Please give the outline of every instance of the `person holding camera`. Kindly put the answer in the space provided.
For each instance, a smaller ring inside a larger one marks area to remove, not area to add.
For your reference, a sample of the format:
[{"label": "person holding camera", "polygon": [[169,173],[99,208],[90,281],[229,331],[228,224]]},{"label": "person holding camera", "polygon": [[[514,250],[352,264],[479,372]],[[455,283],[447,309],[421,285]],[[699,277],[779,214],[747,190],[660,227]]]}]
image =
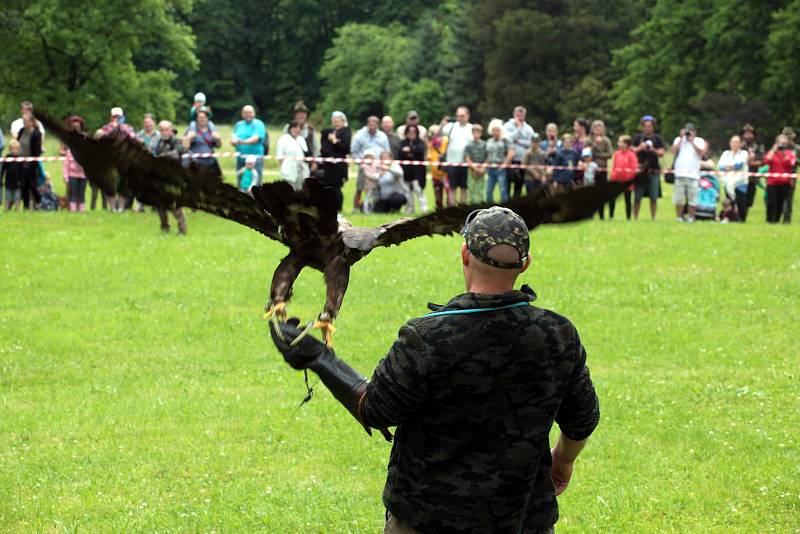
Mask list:
[{"label": "person holding camera", "polygon": [[665,154],[665,148],[661,136],[655,133],[656,119],[650,115],[646,115],[641,118],[640,123],[642,131],[633,138],[633,150],[636,154],[640,173],[645,173],[649,179],[636,184],[633,210],[634,218],[638,219],[641,201],[644,196],[648,196],[650,203],[651,219],[655,220],[660,187],[660,163],[659,158]]},{"label": "person holding camera", "polygon": [[[706,141],[698,136],[695,126],[691,123],[687,123],[673,142],[671,151],[675,156],[673,167],[675,176],[675,181],[673,195],[673,201],[678,221],[694,222],[695,218],[697,199],[699,191],[700,168],[702,159],[706,152]],[[688,215],[683,212],[688,203]]]},{"label": "person holding camera", "polygon": [[779,223],[783,214],[784,223],[788,223],[785,216],[784,205],[795,180],[794,173],[796,162],[796,154],[791,150],[789,136],[782,134],[776,137],[775,143],[765,156],[764,161],[769,167],[767,179],[767,223]]}]

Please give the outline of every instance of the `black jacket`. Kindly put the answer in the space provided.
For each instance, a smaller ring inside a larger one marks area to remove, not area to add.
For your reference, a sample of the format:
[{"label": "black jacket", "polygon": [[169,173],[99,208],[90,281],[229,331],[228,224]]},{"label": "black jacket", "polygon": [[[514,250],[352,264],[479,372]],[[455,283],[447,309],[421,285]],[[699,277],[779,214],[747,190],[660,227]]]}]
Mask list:
[{"label": "black jacket", "polygon": [[[351,135],[350,129],[346,128],[335,129],[331,128],[326,128],[321,133],[321,150],[320,155],[324,157],[346,158],[350,153]],[[341,186],[347,178],[348,163],[333,163],[323,162],[324,175],[323,180],[326,184],[336,187]],[[333,143],[327,138],[330,133],[335,133],[338,143]]]},{"label": "black jacket", "polygon": [[[426,144],[419,139],[412,141],[407,138],[401,142],[398,154],[398,159],[402,160],[425,161]],[[426,171],[426,167],[421,165],[402,165],[404,175],[404,179],[408,182],[419,181],[422,186],[424,186]]]},{"label": "black jacket", "polygon": [[23,186],[25,175],[25,167],[23,162],[14,161],[16,162],[6,162],[2,164],[2,169],[0,172],[0,186],[4,186],[9,189],[21,189]]}]

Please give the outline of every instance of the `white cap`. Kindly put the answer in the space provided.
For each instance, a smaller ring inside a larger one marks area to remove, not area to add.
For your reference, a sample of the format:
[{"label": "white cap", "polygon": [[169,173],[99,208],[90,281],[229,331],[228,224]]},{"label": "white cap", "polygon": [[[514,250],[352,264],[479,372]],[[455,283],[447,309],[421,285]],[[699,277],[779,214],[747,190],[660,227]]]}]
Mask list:
[{"label": "white cap", "polygon": [[194,98],[194,102],[198,102],[204,104],[206,103],[206,97],[204,93],[200,92],[199,92],[195,94]]},{"label": "white cap", "polygon": [[121,107],[113,107],[110,112],[111,117],[118,116],[122,116],[124,115],[123,111]]},{"label": "white cap", "polygon": [[256,156],[251,154],[246,156],[245,161],[246,164],[255,164],[257,160],[257,158]]}]

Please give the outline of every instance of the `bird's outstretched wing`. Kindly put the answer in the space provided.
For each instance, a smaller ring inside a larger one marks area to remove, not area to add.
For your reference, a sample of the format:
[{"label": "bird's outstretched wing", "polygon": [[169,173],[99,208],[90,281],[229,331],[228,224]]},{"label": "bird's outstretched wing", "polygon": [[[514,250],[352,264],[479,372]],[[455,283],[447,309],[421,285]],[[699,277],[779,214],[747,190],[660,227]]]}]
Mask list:
[{"label": "bird's outstretched wing", "polygon": [[130,140],[111,137],[91,138],[81,133],[69,131],[45,114],[37,112],[36,116],[48,130],[54,133],[70,148],[74,156],[84,169],[89,180],[107,194],[114,194],[124,181],[126,187],[142,203],[160,208],[184,207],[204,211],[240,223],[276,240],[283,241],[277,220],[251,196],[238,190],[201,166],[191,165],[187,168],[174,158],[154,156],[138,144]]},{"label": "bird's outstretched wing", "polygon": [[[571,190],[566,192],[551,193],[542,188],[532,195],[511,200],[500,205],[515,211],[522,217],[530,231],[541,224],[574,222],[590,218],[606,203],[621,193],[630,186],[630,182],[618,182],[614,181]],[[490,204],[473,204],[444,208],[419,218],[405,218],[377,227],[370,228],[354,227],[345,231],[344,237],[345,246],[367,252],[375,247],[397,245],[407,240],[422,236],[445,235],[460,232],[468,214],[475,210],[490,207]]]}]

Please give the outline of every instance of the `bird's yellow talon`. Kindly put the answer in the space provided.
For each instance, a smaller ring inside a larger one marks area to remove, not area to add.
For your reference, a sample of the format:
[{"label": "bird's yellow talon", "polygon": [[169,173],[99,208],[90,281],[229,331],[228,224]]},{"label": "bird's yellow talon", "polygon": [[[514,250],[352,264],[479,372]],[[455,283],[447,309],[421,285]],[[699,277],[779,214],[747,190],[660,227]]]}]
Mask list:
[{"label": "bird's yellow talon", "polygon": [[269,319],[275,316],[282,318],[285,318],[286,314],[286,306],[285,302],[280,302],[273,305],[265,311],[263,318],[265,320]]},{"label": "bird's yellow talon", "polygon": [[333,334],[335,333],[336,329],[330,320],[318,320],[314,323],[312,328],[319,329],[323,332],[323,339],[325,342],[327,347],[332,348],[333,346]]}]

